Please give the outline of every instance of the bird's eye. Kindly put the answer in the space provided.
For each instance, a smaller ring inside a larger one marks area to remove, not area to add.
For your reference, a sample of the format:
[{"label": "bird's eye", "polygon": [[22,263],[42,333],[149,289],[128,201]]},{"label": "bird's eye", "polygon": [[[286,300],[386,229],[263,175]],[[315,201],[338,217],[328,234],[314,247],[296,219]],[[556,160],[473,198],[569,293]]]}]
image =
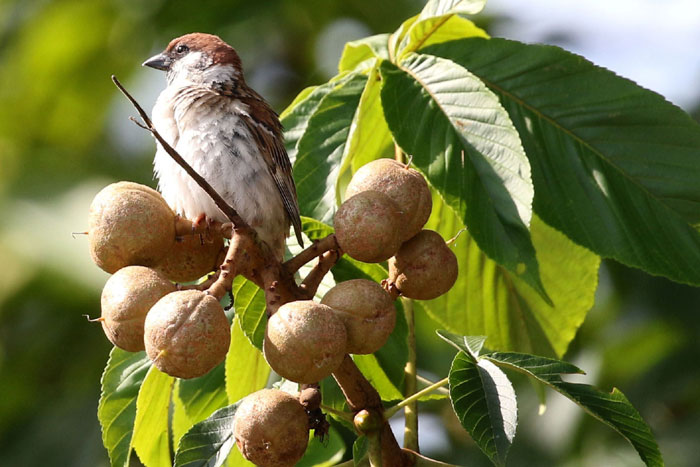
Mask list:
[{"label": "bird's eye", "polygon": [[189,47],[187,45],[181,44],[177,46],[175,50],[177,54],[183,54],[189,51]]}]

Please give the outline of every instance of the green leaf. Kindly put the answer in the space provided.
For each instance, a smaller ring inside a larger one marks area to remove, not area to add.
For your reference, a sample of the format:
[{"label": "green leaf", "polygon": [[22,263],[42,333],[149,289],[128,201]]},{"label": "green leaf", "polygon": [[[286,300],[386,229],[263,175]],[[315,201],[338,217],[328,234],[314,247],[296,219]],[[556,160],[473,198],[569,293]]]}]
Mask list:
[{"label": "green leaf", "polygon": [[182,401],[189,419],[192,423],[196,423],[208,417],[215,411],[229,404],[229,400],[225,391],[224,363],[218,365],[205,375],[195,378],[179,381],[177,390],[179,399]]},{"label": "green leaf", "polygon": [[436,330],[438,336],[455,347],[459,351],[463,352],[476,361],[478,358],[486,338],[485,336],[463,336],[443,330]]},{"label": "green leaf", "polygon": [[486,32],[477,27],[470,21],[457,15],[462,14],[475,14],[482,10],[486,0],[465,0],[461,1],[449,0],[431,0],[425,6],[421,13],[404,21],[398,29],[389,37],[388,44],[392,62],[397,63],[408,53],[414,52],[427,45],[446,41],[471,37],[488,37]]},{"label": "green leaf", "polygon": [[[575,244],[562,234],[544,223],[534,215],[530,232],[540,270],[542,281],[553,304],[548,303],[525,283],[487,257],[467,232],[461,233],[451,246],[458,259],[459,273],[456,283],[448,293],[434,300],[417,302],[417,306],[426,312],[442,327],[460,334],[481,334],[487,336],[490,347],[501,350],[514,350],[552,356],[562,356],[594,303],[600,258],[586,249]],[[425,227],[437,231],[445,238],[451,238],[466,226],[438,196],[433,196],[433,214]]]},{"label": "green leaf", "polygon": [[338,67],[340,73],[348,71],[360,71],[373,67],[374,58],[389,59],[388,47],[387,46],[390,34],[379,34],[346,43],[341,56]]},{"label": "green leaf", "polygon": [[700,126],[687,114],[658,95],[589,62],[581,57],[552,46],[530,45],[499,39],[467,39],[429,47],[424,52],[447,57],[466,67],[497,93],[519,131],[532,166],[536,196],[534,209],[547,223],[560,230],[576,242],[603,256],[679,282],[700,284],[700,203],[700,161],[697,156],[700,145]]},{"label": "green leaf", "polygon": [[265,387],[270,373],[270,369],[260,350],[251,344],[244,334],[240,324],[240,319],[237,315],[232,325],[231,342],[225,363],[226,383],[226,392],[229,401],[237,401],[251,393]]},{"label": "green leaf", "polygon": [[615,388],[610,393],[599,390],[589,385],[565,382],[560,377],[559,373],[583,373],[577,367],[562,361],[515,353],[491,353],[483,357],[495,363],[508,367],[527,374],[548,385],[576,403],[592,416],[611,427],[629,441],[639,454],[647,466],[663,466],[663,461],[657,444],[649,427],[622,392]]},{"label": "green leaf", "polygon": [[413,23],[403,38],[395,55],[399,57],[399,61],[408,54],[412,52],[416,52],[430,45],[461,39],[473,37],[489,38],[488,34],[482,29],[478,27],[471,21],[456,15],[447,15],[443,16],[433,17]]},{"label": "green leaf", "polygon": [[336,209],[336,184],[340,166],[347,153],[353,125],[363,90],[367,82],[367,76],[355,73],[332,89],[321,101],[315,112],[310,118],[306,129],[298,144],[298,151],[294,167],[300,211],[304,215],[326,222],[331,222]]},{"label": "green leaf", "polygon": [[183,435],[193,426],[195,422],[189,419],[184,406],[178,395],[178,391],[179,381],[176,381],[174,390],[172,393],[172,407],[173,407],[171,420],[172,442],[172,446],[177,446]]},{"label": "green leaf", "polygon": [[376,60],[374,66],[370,69],[365,87],[362,92],[356,114],[351,127],[345,151],[346,155],[342,160],[336,181],[336,201],[340,205],[345,198],[345,192],[354,172],[367,163],[381,157],[386,157],[394,154],[394,144],[392,136],[385,119],[381,102],[381,79]]},{"label": "green leaf", "polygon": [[516,131],[495,95],[487,89],[479,79],[454,62],[434,56],[411,54],[401,64],[401,69],[386,61],[380,66],[384,84],[381,93],[385,116],[396,141],[406,153],[413,156],[413,162],[425,175],[429,183],[467,225],[472,236],[487,255],[527,282],[546,297],[540,278],[535,253],[528,231],[533,193],[529,164]]},{"label": "green leaf", "polygon": [[490,361],[482,359],[477,361],[463,352],[459,352],[454,359],[449,375],[450,398],[455,412],[460,422],[480,448],[496,465],[505,465],[506,457],[516,431],[517,419],[517,407],[515,395],[512,385],[504,373]]},{"label": "green leaf", "polygon": [[438,17],[450,14],[462,14],[475,15],[482,11],[486,3],[486,0],[429,0],[419,15],[419,19],[422,20],[434,17]]},{"label": "green leaf", "polygon": [[362,373],[377,391],[383,401],[398,401],[403,399],[403,395],[399,389],[393,384],[380,365],[375,355],[352,355],[353,360]]},{"label": "green leaf", "polygon": [[355,466],[365,466],[370,464],[367,458],[368,446],[368,441],[366,436],[360,436],[353,442],[353,458]]},{"label": "green leaf", "polygon": [[561,381],[559,374],[585,374],[584,371],[572,364],[561,360],[516,352],[491,352],[483,356],[499,364],[506,365],[509,367],[522,371],[546,383]]},{"label": "green leaf", "polygon": [[148,372],[139,391],[136,403],[136,413],[132,441],[132,445],[142,463],[148,467],[171,466],[168,426],[168,418],[170,399],[174,378],[160,371],[153,365]]},{"label": "green leaf", "polygon": [[267,321],[266,308],[266,303],[264,293],[259,287],[241,276],[239,276],[234,279],[232,287],[232,292],[234,296],[234,307],[236,315],[240,321],[243,332],[253,345],[261,350],[264,338]]},{"label": "green leaf", "polygon": [[374,354],[381,367],[395,387],[402,388],[403,386],[405,373],[404,372],[405,365],[408,359],[408,327],[402,303],[399,300],[395,301],[396,315],[396,321],[394,329],[384,345]]},{"label": "green leaf", "polygon": [[330,467],[339,463],[342,459],[346,450],[345,444],[342,438],[336,429],[331,426],[326,439],[322,442],[314,436],[311,437],[306,451],[302,459],[297,463],[295,467]]},{"label": "green leaf", "polygon": [[234,430],[234,415],[241,402],[238,402],[215,411],[210,417],[194,425],[181,439],[177,449],[174,467],[218,467],[223,466],[235,443]]},{"label": "green leaf", "polygon": [[131,443],[136,414],[136,403],[139,390],[151,365],[144,352],[128,352],[115,347],[111,352],[101,380],[102,391],[98,408],[98,417],[102,430],[103,443],[109,454],[110,461],[112,466],[128,466],[131,448]]},{"label": "green leaf", "polygon": [[[341,389],[333,377],[330,376],[321,380],[320,385],[322,397],[322,404],[338,411],[348,411],[346,400]],[[349,430],[354,430],[352,423],[345,419],[334,416],[331,412],[325,414],[329,416],[345,425]]]},{"label": "green leaf", "polygon": [[280,120],[284,128],[285,146],[291,163],[294,164],[297,154],[297,147],[300,139],[306,130],[309,120],[318,107],[322,99],[338,85],[334,79],[322,85],[306,88],[301,92],[280,116]]}]

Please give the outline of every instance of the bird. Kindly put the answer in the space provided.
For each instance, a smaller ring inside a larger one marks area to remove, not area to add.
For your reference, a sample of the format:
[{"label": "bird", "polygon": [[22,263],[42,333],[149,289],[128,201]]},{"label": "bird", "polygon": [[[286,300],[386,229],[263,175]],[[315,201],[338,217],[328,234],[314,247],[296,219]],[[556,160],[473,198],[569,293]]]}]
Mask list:
[{"label": "bird", "polygon": [[[285,241],[292,224],[299,244],[303,246],[299,208],[291,164],[284,145],[282,126],[277,114],[265,100],[245,82],[240,58],[234,48],[215,35],[203,33],[191,33],[172,39],[164,51],[146,60],[142,65],[166,72],[167,84],[158,97],[152,111],[152,120],[155,128],[168,143],[238,212],[241,217],[271,249],[278,260],[283,258]],[[227,222],[227,218],[198,184],[169,156],[158,142],[153,165],[159,189],[165,200],[176,213],[188,219]]]}]

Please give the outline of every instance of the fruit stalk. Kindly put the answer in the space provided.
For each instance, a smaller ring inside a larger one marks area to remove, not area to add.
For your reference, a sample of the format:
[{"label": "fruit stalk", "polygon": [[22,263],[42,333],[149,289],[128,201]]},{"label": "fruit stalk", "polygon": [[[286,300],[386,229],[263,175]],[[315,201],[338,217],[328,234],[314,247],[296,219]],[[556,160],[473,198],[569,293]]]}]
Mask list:
[{"label": "fruit stalk", "polygon": [[[403,299],[403,304],[408,327],[408,356],[404,371],[405,375],[404,396],[407,398],[411,397],[416,391],[417,383],[416,352],[415,321],[413,302],[409,299]],[[417,401],[413,401],[405,406],[404,412],[405,416],[404,448],[419,452],[418,441],[418,410]]]}]

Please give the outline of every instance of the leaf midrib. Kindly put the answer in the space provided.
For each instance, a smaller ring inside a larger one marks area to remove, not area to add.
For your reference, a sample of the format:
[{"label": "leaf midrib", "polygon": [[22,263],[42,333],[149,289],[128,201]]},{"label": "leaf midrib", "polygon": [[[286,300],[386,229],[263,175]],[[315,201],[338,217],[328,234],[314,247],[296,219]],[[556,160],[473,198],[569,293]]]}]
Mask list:
[{"label": "leaf midrib", "polygon": [[[450,128],[458,135],[458,139],[462,142],[463,146],[466,142],[461,141],[462,139],[461,135],[459,135],[459,131],[455,128],[446,110],[441,103],[423,80],[409,69],[404,66],[402,62],[394,65],[399,69],[413,78],[428,94],[432,100],[438,107],[442,115],[449,123]],[[496,215],[501,221],[500,212],[495,206],[491,197],[487,195],[486,200],[494,213],[500,213]],[[484,190],[487,191],[480,176],[476,178]],[[522,225],[527,225],[521,217]],[[533,204],[529,203],[531,210]],[[437,191],[440,192],[439,188]]]}]

